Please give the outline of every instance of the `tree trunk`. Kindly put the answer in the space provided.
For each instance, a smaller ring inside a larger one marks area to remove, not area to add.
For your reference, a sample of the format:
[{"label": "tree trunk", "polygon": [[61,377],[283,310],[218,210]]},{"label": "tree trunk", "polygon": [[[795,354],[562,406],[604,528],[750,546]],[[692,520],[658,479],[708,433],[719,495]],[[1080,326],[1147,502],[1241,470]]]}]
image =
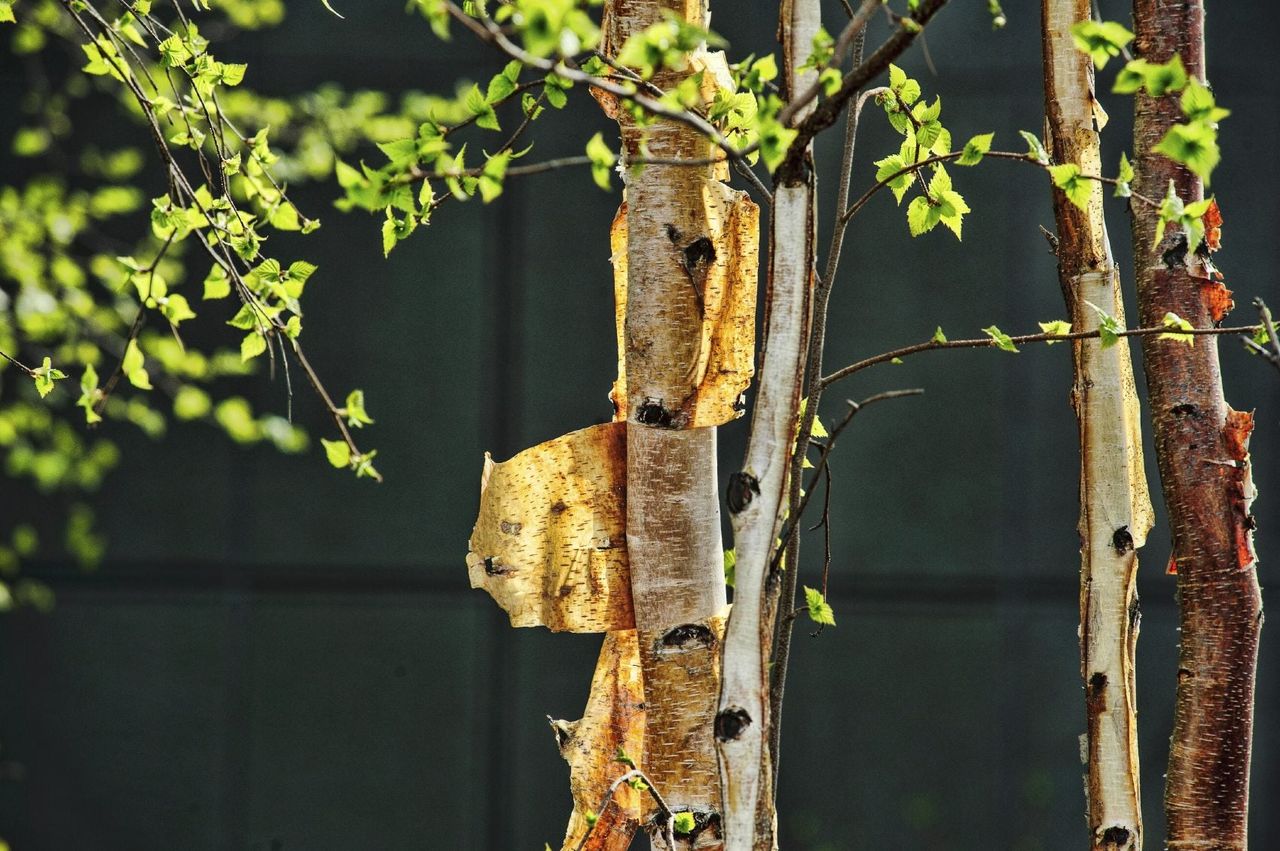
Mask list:
[{"label": "tree trunk", "polygon": [[[731,479],[729,497],[736,555],[734,605],[726,635],[724,681],[716,723],[716,735],[725,803],[727,851],[768,851],[776,847],[776,817],[769,745],[769,661],[779,609],[780,578],[770,565],[780,527],[803,383],[814,277],[816,227],[815,184],[808,151],[793,174],[779,172],[773,199],[770,235],[770,267],[761,372],[744,465]],[[807,89],[817,72],[800,72],[820,24],[820,6],[812,0],[788,0],[782,4],[780,28],[789,96]],[[811,104],[796,119],[803,119],[812,108]]]},{"label": "tree trunk", "polygon": [[[644,747],[640,763],[674,812],[693,812],[697,824],[692,834],[675,837],[678,848],[720,848],[721,797],[713,734],[724,611],[726,605],[716,472],[716,428],[695,426],[700,364],[704,358],[705,266],[725,254],[716,243],[712,209],[722,189],[711,166],[647,165],[627,178],[626,209],[625,415],[627,424],[627,535],[634,611],[642,665],[646,713]],[[625,161],[641,157],[643,140],[652,158],[700,160],[711,156],[711,143],[686,125],[662,120],[640,129],[623,110],[618,112]],[[709,13],[701,0],[612,2],[607,9],[607,45],[614,51],[631,35],[661,20],[664,8],[702,27]],[[653,82],[669,90],[692,71],[660,71]],[[655,847],[666,848],[663,832],[648,824]]]},{"label": "tree trunk", "polygon": [[[1247,815],[1255,668],[1262,609],[1252,542],[1252,486],[1247,449],[1253,415],[1232,411],[1224,400],[1215,340],[1197,336],[1194,346],[1145,337],[1143,349],[1161,479],[1173,534],[1173,569],[1176,565],[1181,637],[1174,725],[1165,797],[1169,848],[1208,851],[1247,848]],[[1170,311],[1202,328],[1220,321],[1230,298],[1203,257],[1179,244],[1179,233],[1170,233],[1153,249],[1156,212],[1145,205],[1131,205],[1140,322],[1155,325]],[[1191,77],[1204,81],[1203,5],[1200,1],[1135,0],[1136,56],[1160,64],[1178,54]],[[1139,92],[1135,110],[1135,191],[1158,199],[1171,183],[1184,202],[1196,201],[1204,195],[1201,181],[1185,168],[1151,150],[1181,117],[1177,93],[1155,98]]]},{"label": "tree trunk", "polygon": [[[1137,851],[1143,847],[1135,688],[1135,653],[1139,622],[1136,587],[1137,555],[1153,522],[1143,463],[1138,403],[1128,345],[1125,339],[1103,350],[1099,339],[1074,341],[1072,402],[1078,422],[1081,460],[1079,533],[1081,542],[1080,621],[1081,672],[1085,687],[1086,729],[1081,748],[1086,765],[1087,820],[1092,851]],[[1091,59],[1072,44],[1071,25],[1090,18],[1090,0],[1042,0],[1047,141],[1055,163],[1077,163],[1085,174],[1102,174]],[[1052,192],[1059,240],[1057,251],[1060,283],[1075,330],[1096,330],[1100,319],[1090,302],[1124,322],[1119,272],[1113,260],[1104,219],[1104,185],[1094,182],[1086,210],[1075,206],[1060,189]]]}]

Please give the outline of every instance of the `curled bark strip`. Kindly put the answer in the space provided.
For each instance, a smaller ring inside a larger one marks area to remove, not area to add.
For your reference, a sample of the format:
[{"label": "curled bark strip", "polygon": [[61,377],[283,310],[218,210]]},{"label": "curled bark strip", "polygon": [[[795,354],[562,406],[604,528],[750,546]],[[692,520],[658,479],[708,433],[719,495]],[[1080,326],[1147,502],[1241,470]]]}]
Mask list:
[{"label": "curled bark strip", "polygon": [[[1071,398],[1078,424],[1080,452],[1080,653],[1086,700],[1086,731],[1082,739],[1090,846],[1093,851],[1136,851],[1143,847],[1136,703],[1135,656],[1138,631],[1136,580],[1138,554],[1154,521],[1144,469],[1138,402],[1127,339],[1104,349],[1098,339],[1072,341],[1074,376]],[[1106,120],[1095,98],[1092,60],[1073,45],[1072,26],[1091,17],[1090,0],[1041,0],[1047,140],[1055,162],[1076,164],[1087,174],[1101,173],[1099,130]],[[1075,331],[1095,331],[1101,323],[1093,304],[1124,321],[1119,272],[1112,257],[1103,211],[1104,185],[1095,182],[1085,210],[1073,205],[1060,190],[1053,193],[1060,283]]]},{"label": "curled bark strip", "polygon": [[633,627],[625,522],[626,425],[611,423],[583,429],[525,450],[506,462],[496,463],[486,454],[481,486],[481,506],[466,559],[472,588],[484,588],[509,615],[513,626],[545,626],[554,631],[601,632]]},{"label": "curled bark strip", "polygon": [[[635,761],[642,758],[644,722],[644,698],[636,633],[633,629],[606,633],[583,717],[575,722],[551,721],[560,751],[570,766],[570,783],[574,808],[563,844],[565,850],[581,848],[585,851],[627,851],[638,826],[642,803],[640,791],[624,783],[614,790],[609,806],[598,809],[602,790],[608,788],[622,766],[616,759],[619,749]],[[590,811],[598,816],[594,828],[589,824],[586,815]]]},{"label": "curled bark strip", "polygon": [[[705,210],[706,234],[684,234],[674,227],[666,231],[678,264],[693,290],[701,314],[700,341],[697,358],[689,367],[692,394],[681,400],[663,400],[664,421],[663,426],[697,428],[723,424],[743,415],[743,397],[754,373],[755,311],[757,287],[759,208],[744,192],[732,190],[724,184],[713,180],[705,184],[701,195]],[[618,375],[610,394],[616,419],[626,419],[629,410],[626,383],[627,237],[627,203],[622,204],[615,216],[611,230],[612,261],[614,269],[615,321],[619,344]]]}]

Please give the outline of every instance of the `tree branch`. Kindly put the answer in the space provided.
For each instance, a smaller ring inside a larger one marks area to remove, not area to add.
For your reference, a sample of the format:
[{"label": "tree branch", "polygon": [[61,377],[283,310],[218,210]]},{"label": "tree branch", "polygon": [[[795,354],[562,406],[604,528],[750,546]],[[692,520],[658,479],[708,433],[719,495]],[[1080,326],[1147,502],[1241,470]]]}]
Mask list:
[{"label": "tree branch", "polygon": [[[988,338],[939,341],[934,339],[890,351],[850,364],[822,378],[820,383],[824,388],[846,377],[870,367],[921,352],[944,349],[997,347],[997,340]],[[1162,326],[1126,329],[1113,332],[1120,337],[1143,336],[1171,333],[1199,336],[1215,336],[1235,334],[1253,334],[1263,326],[1257,325],[1183,330]],[[1012,336],[1008,339],[1015,345],[1041,342],[1050,343],[1097,338],[1101,336],[1101,330],[1057,334],[1045,333]]]}]

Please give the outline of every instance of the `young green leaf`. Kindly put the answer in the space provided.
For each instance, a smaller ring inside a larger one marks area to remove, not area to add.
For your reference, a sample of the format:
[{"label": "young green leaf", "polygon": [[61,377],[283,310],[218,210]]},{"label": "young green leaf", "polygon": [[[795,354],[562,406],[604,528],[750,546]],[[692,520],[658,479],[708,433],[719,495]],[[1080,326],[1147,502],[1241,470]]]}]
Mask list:
[{"label": "young green leaf", "polygon": [[51,358],[47,356],[43,358],[42,366],[33,370],[32,375],[36,389],[41,398],[47,397],[54,387],[54,381],[67,378],[65,372],[52,366]]},{"label": "young green leaf", "polygon": [[131,384],[140,389],[150,390],[152,387],[148,372],[144,367],[145,359],[135,339],[131,339],[127,345],[122,362],[121,369]]},{"label": "young green leaf", "polygon": [[1123,325],[1114,317],[1096,305],[1086,300],[1085,303],[1099,316],[1099,340],[1102,349],[1106,349],[1118,343],[1120,338],[1118,333],[1124,330]]},{"label": "young green leaf", "polygon": [[617,159],[615,154],[603,140],[602,134],[598,132],[587,142],[586,153],[591,162],[591,171],[593,179],[599,187],[607,191],[611,189],[610,177]]},{"label": "young green leaf", "polygon": [[1017,353],[1018,351],[1010,336],[1002,331],[995,325],[982,329],[992,340],[996,348],[1013,353]]},{"label": "young green leaf", "polygon": [[1062,190],[1070,202],[1082,210],[1087,210],[1093,187],[1093,182],[1082,175],[1080,167],[1072,162],[1064,164],[1049,166],[1049,171],[1055,186]]},{"label": "young green leaf", "polygon": [[817,624],[835,626],[834,611],[820,590],[805,586],[803,587],[807,611],[811,620]]},{"label": "young green leaf", "polygon": [[686,835],[691,833],[696,827],[696,821],[693,813],[686,811],[674,813],[673,824],[675,833],[681,835]]},{"label": "young green leaf", "polygon": [[324,449],[329,463],[336,468],[344,468],[349,466],[351,462],[350,448],[347,443],[341,440],[330,440],[322,438],[321,443]]},{"label": "young green leaf", "polygon": [[1125,153],[1122,151],[1117,174],[1117,181],[1115,191],[1115,197],[1130,197],[1132,193],[1130,185],[1136,175],[1133,168]]},{"label": "young green leaf", "polygon": [[938,326],[935,331],[931,339],[932,342],[939,343],[946,343],[948,340],[940,325]]},{"label": "young green leaf", "polygon": [[[1071,324],[1064,320],[1053,320],[1049,322],[1038,322],[1039,326],[1044,333],[1059,336],[1065,336],[1071,332]],[[1046,341],[1046,345],[1052,345],[1062,341],[1054,340]]]},{"label": "young green leaf", "polygon": [[1073,40],[1078,50],[1089,55],[1098,69],[1103,69],[1111,57],[1118,56],[1126,45],[1134,38],[1134,34],[1117,22],[1086,20],[1073,25],[1071,29]]},{"label": "young green leaf", "polygon": [[1170,330],[1160,334],[1158,339],[1167,339],[1185,343],[1189,346],[1194,346],[1194,334],[1186,333],[1194,329],[1192,323],[1172,312],[1167,312],[1162,319],[1162,326]]},{"label": "young green leaf", "polygon": [[1039,137],[1025,130],[1020,130],[1019,133],[1027,143],[1028,147],[1028,156],[1041,164],[1047,165],[1050,161],[1048,154],[1042,142]]},{"label": "young green leaf", "polygon": [[994,133],[987,133],[973,136],[965,145],[957,164],[963,166],[973,166],[978,164],[990,149],[993,141]]}]

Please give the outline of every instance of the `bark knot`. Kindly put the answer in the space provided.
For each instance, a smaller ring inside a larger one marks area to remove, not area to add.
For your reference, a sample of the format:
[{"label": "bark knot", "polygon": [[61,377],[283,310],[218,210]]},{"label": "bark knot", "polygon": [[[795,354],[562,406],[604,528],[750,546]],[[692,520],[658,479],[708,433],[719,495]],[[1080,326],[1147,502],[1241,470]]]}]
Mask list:
[{"label": "bark knot", "polygon": [[756,494],[760,493],[759,481],[756,477],[744,471],[738,471],[730,475],[726,497],[729,510],[733,514],[739,513],[748,506]]},{"label": "bark knot", "polygon": [[723,742],[738,739],[746,728],[752,723],[752,719],[747,710],[736,706],[732,706],[720,711],[715,718],[714,733],[717,740]]},{"label": "bark knot", "polygon": [[658,643],[658,652],[683,652],[697,649],[712,648],[716,645],[716,637],[710,628],[702,624],[684,624],[671,629],[661,636]]}]

